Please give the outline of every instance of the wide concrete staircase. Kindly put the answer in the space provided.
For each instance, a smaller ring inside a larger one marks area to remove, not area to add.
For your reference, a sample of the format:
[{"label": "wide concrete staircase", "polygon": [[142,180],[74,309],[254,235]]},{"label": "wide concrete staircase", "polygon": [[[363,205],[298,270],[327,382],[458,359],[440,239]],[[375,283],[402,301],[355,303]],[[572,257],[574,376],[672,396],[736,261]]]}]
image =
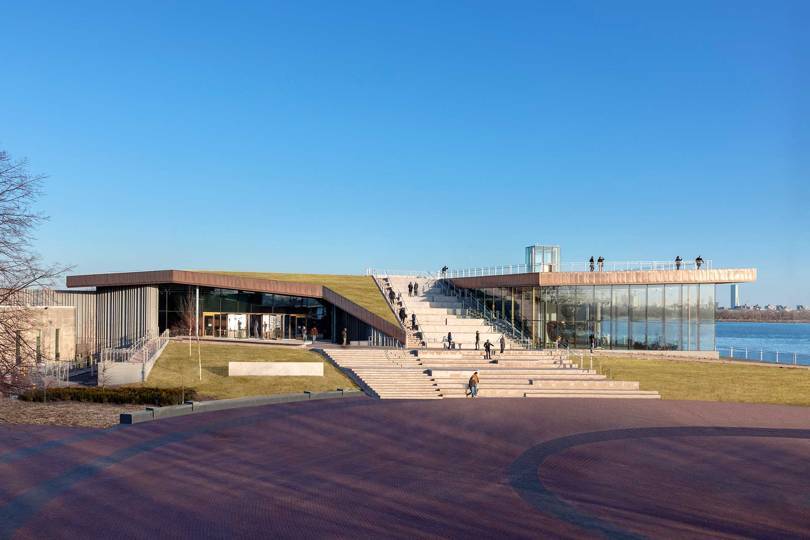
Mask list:
[{"label": "wide concrete staircase", "polygon": [[565,351],[548,350],[542,351],[510,350],[486,360],[482,351],[466,350],[423,349],[416,351],[389,349],[328,348],[323,351],[338,365],[363,386],[366,391],[382,399],[424,399],[461,398],[466,396],[468,380],[475,370],[479,373],[479,397],[586,398],[616,398],[661,399],[657,391],[640,391],[638,382],[610,380],[585,365],[577,366]]},{"label": "wide concrete staircase", "polygon": [[422,364],[441,390],[442,396],[446,398],[466,397],[468,381],[474,371],[479,371],[479,397],[520,397],[553,398],[557,397],[606,398],[628,398],[661,399],[657,391],[640,391],[638,382],[610,380],[585,366],[577,366],[569,361],[569,356],[563,351],[544,351],[510,350],[495,355],[492,360],[486,360],[480,351],[420,350],[418,354]]},{"label": "wide concrete staircase", "polygon": [[[496,346],[502,334],[497,331],[483,319],[465,316],[468,312],[457,297],[445,295],[432,281],[414,276],[389,276],[385,281],[400,295],[410,321],[411,314],[415,314],[418,327],[419,346],[434,349],[441,349],[445,347],[447,336],[450,332],[456,345],[462,349],[473,349],[475,344],[475,334],[478,330],[481,346],[488,339]],[[408,283],[419,283],[418,295],[408,296]],[[521,348],[517,342],[506,336],[507,348],[512,349]]]},{"label": "wide concrete staircase", "polygon": [[400,349],[327,348],[322,351],[360,384],[368,392],[382,399],[438,399],[442,397],[438,387],[418,358],[409,351]]}]

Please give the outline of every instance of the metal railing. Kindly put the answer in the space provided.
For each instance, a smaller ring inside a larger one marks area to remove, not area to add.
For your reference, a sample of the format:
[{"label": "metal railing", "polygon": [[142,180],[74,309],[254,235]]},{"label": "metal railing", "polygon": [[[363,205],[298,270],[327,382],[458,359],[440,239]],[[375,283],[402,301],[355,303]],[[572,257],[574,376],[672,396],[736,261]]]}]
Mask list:
[{"label": "metal railing", "polygon": [[804,353],[759,349],[744,347],[731,347],[716,347],[715,350],[720,353],[721,358],[734,360],[789,365],[810,366],[810,354]]},{"label": "metal railing", "polygon": [[[593,270],[591,270],[589,261],[561,263],[552,271],[565,272],[600,272],[635,271],[668,270],[693,270],[698,269],[695,261],[681,261],[680,266],[674,261],[607,261],[603,263],[600,270],[599,264],[595,261]],[[474,277],[528,273],[532,273],[541,271],[540,267],[523,264],[515,264],[513,265],[505,265],[448,270],[443,277],[451,278]],[[713,265],[713,260],[704,260],[700,267],[701,270],[712,269]]]},{"label": "metal railing", "polygon": [[123,348],[105,348],[100,351],[100,362],[122,362],[145,363],[152,359],[153,355],[163,348],[170,338],[168,329],[158,336],[153,336],[147,335],[140,338],[127,347]]},{"label": "metal railing", "polygon": [[460,288],[445,280],[438,283],[446,295],[453,296],[461,302],[465,312],[461,315],[465,317],[481,318],[495,331],[506,335],[526,349],[532,349],[536,348],[531,339],[526,337],[521,330],[517,329],[512,323],[498,316],[498,312],[492,310],[480,299],[470,295],[468,289]]},{"label": "metal railing", "polygon": [[398,340],[382,333],[372,328],[371,334],[368,338],[368,347],[383,347],[401,349],[403,348],[403,344]]}]

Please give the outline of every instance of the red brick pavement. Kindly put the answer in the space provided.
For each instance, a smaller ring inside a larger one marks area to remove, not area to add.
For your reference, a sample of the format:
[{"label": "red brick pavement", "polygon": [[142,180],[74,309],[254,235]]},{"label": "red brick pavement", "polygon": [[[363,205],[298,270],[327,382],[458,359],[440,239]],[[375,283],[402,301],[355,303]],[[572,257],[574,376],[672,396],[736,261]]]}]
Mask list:
[{"label": "red brick pavement", "polygon": [[[188,416],[145,424],[97,431],[36,428],[25,445],[18,437],[26,428],[0,425],[0,537],[41,538],[428,537],[594,537],[599,535],[669,537],[798,537],[810,534],[810,408],[672,401],[496,399],[423,401],[382,401],[360,398],[277,405]],[[698,430],[701,426],[775,429],[746,435]],[[649,430],[660,427],[684,427],[677,435]]]}]

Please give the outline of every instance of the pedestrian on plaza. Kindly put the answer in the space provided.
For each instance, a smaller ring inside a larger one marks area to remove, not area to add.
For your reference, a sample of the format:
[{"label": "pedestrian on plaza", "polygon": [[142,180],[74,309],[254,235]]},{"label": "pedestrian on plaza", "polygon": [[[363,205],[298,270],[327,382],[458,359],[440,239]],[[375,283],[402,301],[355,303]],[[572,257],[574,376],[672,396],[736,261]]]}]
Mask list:
[{"label": "pedestrian on plaza", "polygon": [[590,352],[593,353],[593,351],[596,345],[596,339],[594,334],[590,334],[589,338]]},{"label": "pedestrian on plaza", "polygon": [[701,256],[699,255],[695,260],[696,268],[699,270],[704,262]]},{"label": "pedestrian on plaza", "polygon": [[484,344],[485,355],[484,358],[490,361],[491,357],[491,351],[492,345],[489,340],[490,339],[487,339]]},{"label": "pedestrian on plaza", "polygon": [[598,271],[601,272],[603,271],[604,265],[604,258],[600,255],[597,260],[598,266]]},{"label": "pedestrian on plaza", "polygon": [[475,350],[479,350],[480,342],[480,332],[477,330],[476,329],[475,336]]},{"label": "pedestrian on plaza", "polygon": [[478,390],[479,379],[477,370],[475,371],[469,380],[468,384],[469,394],[471,398],[476,398]]},{"label": "pedestrian on plaza", "polygon": [[402,324],[404,325],[406,318],[406,312],[404,307],[401,307],[399,311],[399,315],[401,323]]},{"label": "pedestrian on plaza", "polygon": [[454,348],[453,344],[453,340],[452,333],[450,332],[448,332],[447,339],[448,345],[448,349],[450,349]]},{"label": "pedestrian on plaza", "polygon": [[417,326],[415,313],[412,313],[411,318],[411,325],[413,330],[416,330]]},{"label": "pedestrian on plaza", "polygon": [[313,344],[316,342],[317,338],[318,331],[316,327],[314,325],[310,330],[310,332],[311,340]]},{"label": "pedestrian on plaza", "polygon": [[418,296],[418,289],[419,287],[418,282],[414,282],[413,288],[413,292],[414,296]]},{"label": "pedestrian on plaza", "polygon": [[302,341],[305,342],[306,342],[308,332],[306,327],[305,325],[301,327]]},{"label": "pedestrian on plaza", "polygon": [[411,282],[409,282],[408,287],[408,294],[409,296],[413,296],[413,283]]},{"label": "pedestrian on plaza", "polygon": [[590,272],[593,272],[594,270],[595,265],[594,258],[592,255],[589,260],[589,268]]},{"label": "pedestrian on plaza", "polygon": [[676,270],[680,270],[681,269],[682,261],[681,257],[678,254],[675,259]]},{"label": "pedestrian on plaza", "polygon": [[395,302],[396,296],[394,291],[392,287],[390,290],[389,288],[389,296],[388,294],[391,303],[393,304]]},{"label": "pedestrian on plaza", "polygon": [[501,335],[500,340],[500,353],[503,354],[505,350],[506,343],[505,336],[503,335]]},{"label": "pedestrian on plaza", "polygon": [[345,348],[348,344],[348,337],[347,328],[344,327],[344,328],[341,333],[342,345]]}]

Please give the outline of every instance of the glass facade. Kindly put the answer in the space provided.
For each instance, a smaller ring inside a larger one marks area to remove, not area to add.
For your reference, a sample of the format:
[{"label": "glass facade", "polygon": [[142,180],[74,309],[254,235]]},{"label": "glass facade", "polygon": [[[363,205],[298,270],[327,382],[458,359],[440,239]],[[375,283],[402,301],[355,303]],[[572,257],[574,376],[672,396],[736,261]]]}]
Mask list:
[{"label": "glass facade", "polygon": [[715,346],[715,284],[697,285],[641,285],[533,287],[513,288],[466,289],[466,294],[480,301],[499,317],[509,321],[524,337],[532,340],[536,346],[553,346],[556,339],[571,347],[588,348],[592,335],[599,347],[613,349],[684,350],[713,350]]},{"label": "glass facade", "polygon": [[243,339],[302,339],[304,331],[311,337],[312,327],[316,329],[318,339],[333,341],[341,335],[342,328],[346,328],[350,342],[367,340],[373,331],[371,327],[340,309],[321,299],[246,291],[203,287],[199,287],[199,310],[195,318],[196,302],[196,291],[194,286],[174,285],[160,285],[159,290],[159,328],[161,332],[167,329],[173,334],[187,334],[189,326],[196,320],[200,326],[199,331],[201,336]]}]

